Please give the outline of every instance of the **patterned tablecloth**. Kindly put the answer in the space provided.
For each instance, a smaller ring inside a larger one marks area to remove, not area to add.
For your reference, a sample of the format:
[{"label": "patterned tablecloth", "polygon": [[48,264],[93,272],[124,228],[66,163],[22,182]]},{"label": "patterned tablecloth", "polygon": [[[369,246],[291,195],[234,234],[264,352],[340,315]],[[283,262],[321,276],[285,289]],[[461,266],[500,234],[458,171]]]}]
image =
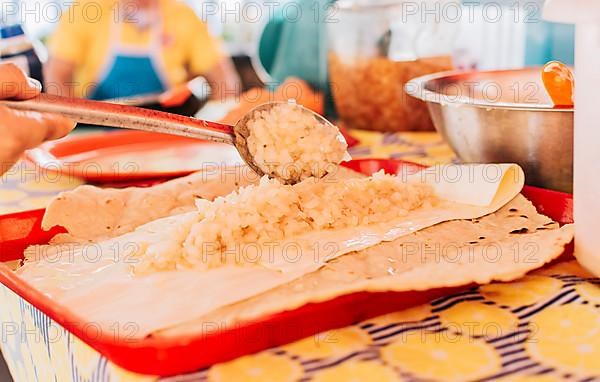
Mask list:
[{"label": "patterned tablecloth", "polygon": [[[494,379],[528,381],[585,380],[600,379],[600,280],[587,273],[573,260],[539,270],[515,282],[475,287],[460,293],[441,298],[424,305],[372,319],[341,329],[319,334],[291,344],[244,357],[187,375],[162,379],[162,381],[333,381],[468,380],[485,380]],[[16,381],[156,381],[156,377],[133,374],[119,368],[67,332],[56,341],[24,341],[22,336],[7,335],[3,327],[2,350]],[[352,151],[355,157],[394,157],[426,164],[445,163],[455,160],[451,151],[435,133],[408,133],[384,135],[362,132],[357,134],[362,143]],[[79,185],[82,181],[49,182],[24,167],[5,178],[0,186],[0,209],[2,213],[41,207],[56,193]],[[21,330],[33,335],[38,331],[47,331],[52,322],[41,322],[37,310],[20,300],[9,289],[1,288],[0,295],[5,306],[0,310],[2,322],[21,323]]]}]

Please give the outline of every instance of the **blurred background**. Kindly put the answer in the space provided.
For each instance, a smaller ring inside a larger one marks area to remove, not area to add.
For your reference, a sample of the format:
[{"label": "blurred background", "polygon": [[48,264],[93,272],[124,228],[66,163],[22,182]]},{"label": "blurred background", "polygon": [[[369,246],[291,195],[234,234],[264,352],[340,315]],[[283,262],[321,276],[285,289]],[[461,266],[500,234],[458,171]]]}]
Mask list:
[{"label": "blurred background", "polygon": [[[49,0],[2,0],[1,19],[4,26],[21,25],[25,36],[16,36],[19,31],[7,30],[0,42],[0,60],[27,60],[24,66],[31,76],[45,79],[46,92],[129,104],[231,123],[257,104],[278,99],[297,98],[300,103],[339,122],[343,127],[383,131],[407,131],[434,130],[424,103],[406,98],[403,87],[410,79],[439,71],[508,69],[542,65],[553,59],[571,65],[574,59],[573,26],[550,23],[542,20],[543,0],[482,0],[478,1],[458,0],[340,0],[188,0],[185,8],[175,0],[87,0],[80,2]],[[26,38],[34,48],[28,53],[18,52],[21,37]],[[74,17],[60,20],[71,3]],[[107,27],[113,17],[120,17],[123,21]],[[97,16],[98,9],[105,9],[102,17]]]},{"label": "blurred background", "polygon": [[[465,64],[474,64],[483,69],[508,68],[543,64],[551,59],[557,59],[569,63],[573,62],[573,26],[541,21],[541,11],[544,0],[517,1],[513,0],[489,1],[465,1],[465,10],[471,7],[484,8],[489,2],[503,7],[503,15],[497,21],[491,6],[489,22],[484,19],[482,12],[474,12],[472,22],[466,18],[460,18],[461,30],[456,42],[456,52],[465,59]],[[268,9],[282,8],[288,3],[298,0],[281,0],[276,2],[268,0],[209,0],[199,1],[187,0],[187,2],[209,26],[211,32],[223,40],[227,51],[234,57],[248,57],[255,54],[261,32],[268,21]],[[12,15],[2,14],[2,21],[23,20],[27,32],[34,38],[44,41],[54,29],[59,19],[59,11],[68,5],[69,1],[41,0],[3,0],[3,10],[10,9]],[[13,15],[9,4],[14,4],[18,12]],[[203,15],[202,10],[211,12]]]},{"label": "blurred background", "polygon": [[[463,16],[457,21],[458,26],[452,49],[455,65],[460,68],[496,69],[515,68],[531,65],[542,65],[553,58],[569,64],[573,63],[573,27],[569,25],[554,24],[540,20],[543,0],[518,1],[514,0],[465,1],[460,4],[464,9]],[[222,40],[224,49],[233,59],[243,81],[243,90],[255,86],[268,79],[260,65],[256,65],[260,39],[264,29],[284,9],[293,20],[296,8],[288,5],[299,0],[211,0],[197,1],[187,0],[188,5],[193,8],[200,19],[206,22],[211,33]],[[2,21],[6,23],[21,22],[30,38],[36,41],[36,49],[43,63],[48,60],[48,50],[44,48],[44,44],[55,29],[60,17],[60,11],[68,6],[69,1],[43,0],[2,0]],[[330,2],[311,1],[312,11]],[[264,57],[275,53],[262,51]],[[279,49],[273,42],[272,50]]]}]

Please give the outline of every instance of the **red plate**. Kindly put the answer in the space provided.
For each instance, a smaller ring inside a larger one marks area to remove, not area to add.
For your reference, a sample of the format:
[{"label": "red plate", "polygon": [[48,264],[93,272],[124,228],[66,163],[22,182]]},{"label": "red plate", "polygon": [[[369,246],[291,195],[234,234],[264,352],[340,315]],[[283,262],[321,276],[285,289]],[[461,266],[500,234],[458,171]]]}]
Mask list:
[{"label": "red plate", "polygon": [[[308,304],[297,309],[276,314],[254,322],[246,322],[215,332],[208,331],[202,334],[161,339],[151,337],[135,341],[125,339],[118,341],[109,333],[85,332],[88,324],[66,307],[57,304],[40,292],[30,287],[5,265],[0,263],[0,281],[9,288],[116,364],[126,369],[140,373],[164,376],[186,373],[247,354],[291,342],[322,331],[345,326],[375,316],[424,303],[464,288],[445,288],[419,292],[355,293],[338,297],[326,302]],[[44,232],[40,226],[43,210],[0,216],[0,247],[5,261],[21,258],[23,249],[28,245],[46,243],[56,232]],[[530,187],[525,187],[523,192],[536,206],[540,211],[562,224],[572,223],[572,195]],[[396,160],[365,159],[348,162],[348,167],[368,173],[381,169],[394,173],[405,171],[413,171],[417,165]],[[572,251],[571,245],[565,252],[564,256],[570,255]]]},{"label": "red plate", "polygon": [[81,178],[88,182],[97,183],[117,182],[158,178],[171,178],[184,175],[201,170],[210,163],[225,164],[243,163],[234,146],[229,145],[170,135],[138,131],[111,131],[99,134],[77,135],[46,143],[38,148],[27,152],[26,158],[47,170]]}]

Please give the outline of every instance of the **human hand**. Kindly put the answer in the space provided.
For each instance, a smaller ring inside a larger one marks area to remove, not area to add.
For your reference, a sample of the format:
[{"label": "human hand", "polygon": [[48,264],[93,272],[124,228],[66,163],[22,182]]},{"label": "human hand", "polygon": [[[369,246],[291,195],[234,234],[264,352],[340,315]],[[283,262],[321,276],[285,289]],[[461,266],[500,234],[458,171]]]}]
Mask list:
[{"label": "human hand", "polygon": [[[35,112],[14,110],[0,105],[0,174],[6,172],[19,158],[25,150],[35,147],[45,141],[59,138],[64,136],[74,128],[75,123],[69,119],[60,115]],[[27,77],[20,68],[11,63],[0,63],[0,99],[11,99],[22,100],[34,97],[41,92],[41,84],[36,80]]]},{"label": "human hand", "polygon": [[172,89],[167,90],[159,96],[159,102],[162,107],[169,108],[177,107],[182,105],[192,96],[192,92],[187,83],[186,84],[180,85]]}]

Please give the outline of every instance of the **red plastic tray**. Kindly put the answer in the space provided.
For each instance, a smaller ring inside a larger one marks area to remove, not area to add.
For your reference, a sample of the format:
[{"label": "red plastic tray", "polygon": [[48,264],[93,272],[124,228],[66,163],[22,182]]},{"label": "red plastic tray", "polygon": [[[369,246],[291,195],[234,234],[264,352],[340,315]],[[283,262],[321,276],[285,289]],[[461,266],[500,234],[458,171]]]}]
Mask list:
[{"label": "red plastic tray", "polygon": [[[243,163],[234,147],[226,144],[210,142],[197,139],[164,134],[139,131],[106,131],[108,132],[69,136],[62,139],[46,142],[39,147],[26,153],[26,159],[49,172],[64,173],[70,177],[75,176],[91,183],[113,184],[138,182],[142,180],[163,180],[185,175],[202,169],[204,164],[211,161],[221,164]],[[358,141],[348,134],[344,133],[349,146],[357,145]],[[135,153],[135,158],[127,159],[130,153]]]},{"label": "red plastic tray", "polygon": [[[207,366],[294,341],[322,331],[345,326],[372,317],[428,302],[435,298],[449,294],[465,288],[444,288],[420,292],[353,293],[320,303],[311,303],[294,310],[273,315],[254,322],[245,322],[218,332],[210,331],[192,336],[183,336],[164,339],[150,337],[139,340],[115,340],[113,334],[87,330],[86,322],[79,318],[75,312],[54,302],[40,292],[32,288],[18,277],[5,264],[0,264],[0,281],[35,307],[98,351],[111,361],[124,368],[139,373],[166,376],[195,371]],[[45,243],[62,228],[57,228],[49,232],[43,231],[40,227],[43,209],[0,217],[0,252],[4,261],[22,258],[23,249],[28,245]],[[572,195],[526,186],[522,193],[533,201],[538,210],[562,224],[572,223]],[[412,171],[420,165],[394,160],[365,159],[350,162],[346,166],[368,174],[381,169],[394,173],[401,171]],[[572,249],[568,248],[563,256],[570,256]]]},{"label": "red plastic tray", "polygon": [[[166,179],[186,175],[202,169],[203,164],[213,158],[217,163],[233,164],[242,162],[234,147],[223,143],[215,143],[192,138],[140,131],[106,131],[108,132],[69,136],[58,140],[46,142],[39,147],[26,153],[26,159],[50,172],[62,173],[80,178],[92,183],[113,183],[161,178]],[[167,159],[167,164],[157,164]],[[134,152],[135,158],[127,159]]]}]

